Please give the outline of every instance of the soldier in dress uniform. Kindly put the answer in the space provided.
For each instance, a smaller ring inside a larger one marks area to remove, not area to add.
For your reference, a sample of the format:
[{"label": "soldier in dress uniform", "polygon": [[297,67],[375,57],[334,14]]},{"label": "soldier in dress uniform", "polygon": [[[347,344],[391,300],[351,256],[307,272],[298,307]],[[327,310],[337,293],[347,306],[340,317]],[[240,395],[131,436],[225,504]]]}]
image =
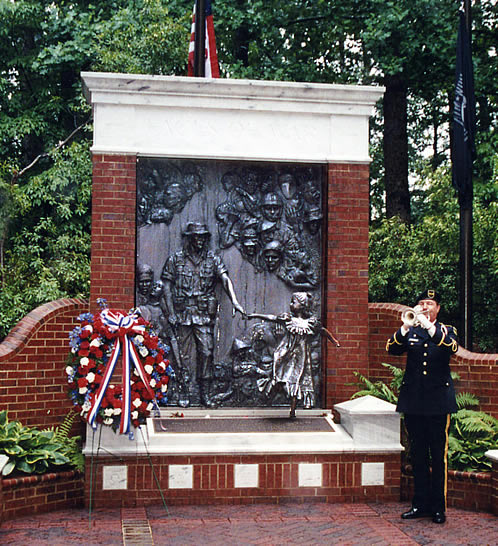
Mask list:
[{"label": "soldier in dress uniform", "polygon": [[386,349],[390,354],[399,355],[407,353],[406,367],[398,399],[397,411],[403,413],[410,442],[410,449],[414,478],[414,495],[411,509],[401,515],[402,519],[412,519],[431,516],[434,523],[445,523],[447,475],[447,454],[450,414],[457,411],[455,392],[449,366],[451,356],[457,352],[458,346],[455,329],[436,321],[440,308],[440,294],[434,290],[426,290],[418,296],[413,312],[402,314],[403,325],[387,342]]}]

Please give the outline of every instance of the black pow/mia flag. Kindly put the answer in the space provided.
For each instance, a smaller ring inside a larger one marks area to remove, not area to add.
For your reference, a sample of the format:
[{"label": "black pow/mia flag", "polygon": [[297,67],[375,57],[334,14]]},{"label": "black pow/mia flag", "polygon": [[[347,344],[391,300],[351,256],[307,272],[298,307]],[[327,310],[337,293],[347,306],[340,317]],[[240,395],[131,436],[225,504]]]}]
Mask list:
[{"label": "black pow/mia flag", "polygon": [[456,88],[453,113],[453,129],[452,162],[453,184],[458,191],[460,205],[467,208],[471,207],[473,194],[472,185],[472,165],[475,154],[475,101],[473,71],[470,39],[467,31],[464,12],[460,11],[459,16],[459,26],[456,53]]}]

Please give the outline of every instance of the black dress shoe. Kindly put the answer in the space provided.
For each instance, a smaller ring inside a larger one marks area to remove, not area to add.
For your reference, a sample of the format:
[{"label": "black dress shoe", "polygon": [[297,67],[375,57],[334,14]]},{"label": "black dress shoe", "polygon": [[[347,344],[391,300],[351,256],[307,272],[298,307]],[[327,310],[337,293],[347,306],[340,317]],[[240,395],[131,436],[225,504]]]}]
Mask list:
[{"label": "black dress shoe", "polygon": [[414,519],[426,517],[430,517],[431,515],[429,512],[421,510],[421,509],[414,507],[408,511],[403,513],[401,516],[402,519]]},{"label": "black dress shoe", "polygon": [[446,517],[444,512],[435,512],[433,515],[432,520],[433,522],[438,524],[442,524],[446,521]]}]

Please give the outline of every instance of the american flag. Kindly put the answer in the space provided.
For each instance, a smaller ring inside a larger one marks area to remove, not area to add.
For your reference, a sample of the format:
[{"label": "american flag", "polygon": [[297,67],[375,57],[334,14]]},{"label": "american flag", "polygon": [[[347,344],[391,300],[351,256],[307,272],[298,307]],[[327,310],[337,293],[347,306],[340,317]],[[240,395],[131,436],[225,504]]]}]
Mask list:
[{"label": "american flag", "polygon": [[[211,0],[205,0],[205,13],[206,25],[205,32],[205,77],[210,78],[220,78],[216,47],[216,43],[211,5]],[[189,47],[188,64],[188,76],[194,76],[195,34],[195,3],[194,6],[191,31],[191,39]]]}]

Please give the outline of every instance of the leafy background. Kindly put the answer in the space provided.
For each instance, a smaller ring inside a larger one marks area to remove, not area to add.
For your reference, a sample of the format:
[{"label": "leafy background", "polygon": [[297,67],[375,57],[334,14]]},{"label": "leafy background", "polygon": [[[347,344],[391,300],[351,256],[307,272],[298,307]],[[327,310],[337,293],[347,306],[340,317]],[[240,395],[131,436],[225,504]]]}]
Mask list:
[{"label": "leafy background", "polygon": [[[411,303],[414,295],[429,282],[440,287],[444,295],[444,320],[458,325],[458,206],[450,175],[449,152],[458,2],[454,0],[344,0],[340,2],[328,0],[213,0],[213,10],[222,77],[386,85],[386,94],[371,121],[371,157],[370,300]],[[91,204],[91,112],[81,93],[80,72],[84,70],[185,75],[193,0],[114,0],[93,3],[86,0],[0,0],[0,340],[22,316],[38,305],[63,296],[88,296]],[[478,123],[474,213],[474,350],[498,352],[498,257],[497,222],[498,181],[497,102],[498,60],[496,49],[498,3],[484,0],[473,5],[473,45]]]}]

